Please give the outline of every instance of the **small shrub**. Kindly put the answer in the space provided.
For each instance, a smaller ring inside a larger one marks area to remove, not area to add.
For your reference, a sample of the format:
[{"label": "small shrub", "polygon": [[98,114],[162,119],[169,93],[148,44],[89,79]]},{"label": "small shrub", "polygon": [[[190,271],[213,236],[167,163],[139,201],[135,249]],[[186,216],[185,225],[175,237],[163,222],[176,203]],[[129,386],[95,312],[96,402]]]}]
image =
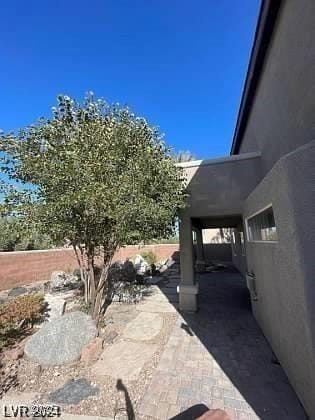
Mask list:
[{"label": "small shrub", "polygon": [[7,346],[12,344],[20,338],[28,327],[32,327],[35,322],[39,322],[43,320],[45,316],[45,309],[44,296],[41,294],[34,294],[32,295],[28,295],[20,296],[0,306],[0,348]]},{"label": "small shrub", "polygon": [[152,251],[147,251],[142,253],[141,254],[141,255],[147,263],[151,266],[157,262],[157,258],[156,254]]}]

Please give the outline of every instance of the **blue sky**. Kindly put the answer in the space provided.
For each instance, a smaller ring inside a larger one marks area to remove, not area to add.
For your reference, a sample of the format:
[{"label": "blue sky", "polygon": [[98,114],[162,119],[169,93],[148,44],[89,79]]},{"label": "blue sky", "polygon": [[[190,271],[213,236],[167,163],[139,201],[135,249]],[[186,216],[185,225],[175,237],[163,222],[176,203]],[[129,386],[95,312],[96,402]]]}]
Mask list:
[{"label": "blue sky", "polygon": [[30,1],[4,0],[1,6],[1,55],[0,78],[1,82],[0,127],[5,130],[16,129],[31,123],[41,116],[48,116],[58,93],[63,93],[80,99],[88,89],[110,102],[117,102],[129,105],[135,113],[145,117],[165,133],[167,142],[178,150],[190,150],[199,158],[204,158],[225,155],[229,152],[259,9],[259,0],[94,0],[86,1],[78,0]]}]

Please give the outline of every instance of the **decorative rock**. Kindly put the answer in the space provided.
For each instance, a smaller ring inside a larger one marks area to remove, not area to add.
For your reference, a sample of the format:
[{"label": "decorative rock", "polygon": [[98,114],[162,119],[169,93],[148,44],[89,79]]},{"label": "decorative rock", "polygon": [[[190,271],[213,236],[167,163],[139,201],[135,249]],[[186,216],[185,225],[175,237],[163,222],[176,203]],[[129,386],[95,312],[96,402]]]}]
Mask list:
[{"label": "decorative rock", "polygon": [[144,343],[136,343],[123,340],[105,348],[101,357],[92,368],[92,372],[97,376],[101,376],[108,375],[116,379],[129,380],[136,380],[138,377],[144,365],[154,354],[157,350],[157,345]]},{"label": "decorative rock", "polygon": [[162,264],[164,265],[161,265],[159,269],[160,273],[163,273],[167,271],[168,270],[168,266],[166,264]]},{"label": "decorative rock", "polygon": [[97,330],[94,322],[89,316],[81,312],[71,312],[48,323],[45,323],[40,330],[29,339],[25,347],[25,355],[31,360],[44,366],[62,365],[76,361],[79,359],[83,347],[96,336]]},{"label": "decorative rock", "polygon": [[24,287],[17,287],[13,288],[9,291],[8,296],[12,297],[16,297],[27,293],[28,291],[28,289]]},{"label": "decorative rock", "polygon": [[28,293],[37,293],[43,291],[43,286],[41,285],[37,285],[39,286],[33,286],[29,288],[28,289]]},{"label": "decorative rock", "polygon": [[80,269],[76,268],[78,269],[74,269],[73,272],[73,276],[74,276],[78,279],[82,278],[81,277],[81,273]]},{"label": "decorative rock", "polygon": [[65,298],[64,300],[63,296],[55,295],[48,293],[46,294],[45,295],[45,302],[47,303],[48,315],[48,321],[51,321],[63,315],[65,311],[66,303]]},{"label": "decorative rock", "polygon": [[105,331],[103,335],[103,342],[107,344],[112,344],[117,336],[118,336],[118,333],[116,331],[112,330],[108,331]]},{"label": "decorative rock", "polygon": [[77,277],[71,274],[68,274],[62,271],[55,271],[51,274],[50,283],[50,288],[52,291],[56,291],[64,289],[72,289],[77,288],[81,285]]},{"label": "decorative rock", "polygon": [[168,268],[172,267],[175,263],[175,262],[172,257],[171,257],[167,259],[165,263],[165,264]]},{"label": "decorative rock", "polygon": [[42,372],[42,368],[41,365],[37,364],[34,364],[33,368],[32,369],[32,377],[38,377],[40,376]]},{"label": "decorative rock", "polygon": [[10,360],[17,360],[24,356],[24,347],[19,345],[9,350],[5,351],[5,357]]},{"label": "decorative rock", "polygon": [[104,340],[99,337],[97,337],[84,347],[81,353],[81,362],[82,362],[88,365],[92,363],[93,362],[97,361],[101,354],[103,350],[103,341]]},{"label": "decorative rock", "polygon": [[77,404],[81,401],[87,399],[88,397],[97,395],[99,393],[99,389],[91,385],[85,378],[80,378],[82,379],[68,381],[64,386],[52,392],[48,396],[48,401],[53,403],[60,404]]},{"label": "decorative rock", "polygon": [[135,267],[137,272],[137,274],[145,274],[145,272],[149,269],[149,265],[144,259],[141,255],[136,255],[134,262]]},{"label": "decorative rock", "polygon": [[123,332],[123,336],[130,339],[142,341],[150,340],[154,338],[160,332],[163,325],[163,320],[160,315],[154,313],[150,313],[142,312],[132,321],[127,325]]}]

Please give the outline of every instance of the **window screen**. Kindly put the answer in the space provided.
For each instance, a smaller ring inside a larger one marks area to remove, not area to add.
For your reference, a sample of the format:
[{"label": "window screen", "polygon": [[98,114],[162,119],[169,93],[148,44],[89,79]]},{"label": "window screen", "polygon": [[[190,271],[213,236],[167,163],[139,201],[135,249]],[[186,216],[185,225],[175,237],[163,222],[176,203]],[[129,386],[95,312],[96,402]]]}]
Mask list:
[{"label": "window screen", "polygon": [[277,241],[277,233],[273,211],[272,207],[271,207],[247,219],[248,227],[249,241]]}]

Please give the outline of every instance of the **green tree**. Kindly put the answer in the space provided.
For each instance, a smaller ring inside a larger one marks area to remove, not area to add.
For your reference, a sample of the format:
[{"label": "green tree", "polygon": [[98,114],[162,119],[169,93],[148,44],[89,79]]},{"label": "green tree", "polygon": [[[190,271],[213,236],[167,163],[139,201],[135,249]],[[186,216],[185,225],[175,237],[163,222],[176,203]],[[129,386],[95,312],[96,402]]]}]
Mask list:
[{"label": "green tree", "polygon": [[27,227],[25,225],[23,230],[22,225],[17,217],[0,217],[0,251],[22,251],[27,250],[48,249],[53,247],[53,244],[51,240],[48,236],[35,231],[31,229],[24,229]]},{"label": "green tree", "polygon": [[0,251],[14,251],[16,246],[20,241],[20,235],[18,230],[16,226],[14,218],[6,217],[0,217]]},{"label": "green tree", "polygon": [[[66,96],[59,96],[51,119],[40,119],[37,123],[19,131],[18,135],[2,133],[0,150],[2,158],[2,168],[12,182],[6,192],[2,212],[6,214],[13,214],[27,226],[35,226],[35,230],[49,236],[57,243],[68,241],[73,246],[85,286],[85,299],[94,318],[98,317],[105,299],[111,262],[115,251],[126,243],[134,243],[172,235],[177,209],[184,206],[183,174],[181,169],[176,167],[170,152],[156,128],[152,127],[142,118],[138,118],[125,107],[107,104],[102,100],[97,100],[89,93],[82,104]],[[12,188],[13,181],[24,185],[24,190]],[[95,270],[98,262],[102,270]]]}]

